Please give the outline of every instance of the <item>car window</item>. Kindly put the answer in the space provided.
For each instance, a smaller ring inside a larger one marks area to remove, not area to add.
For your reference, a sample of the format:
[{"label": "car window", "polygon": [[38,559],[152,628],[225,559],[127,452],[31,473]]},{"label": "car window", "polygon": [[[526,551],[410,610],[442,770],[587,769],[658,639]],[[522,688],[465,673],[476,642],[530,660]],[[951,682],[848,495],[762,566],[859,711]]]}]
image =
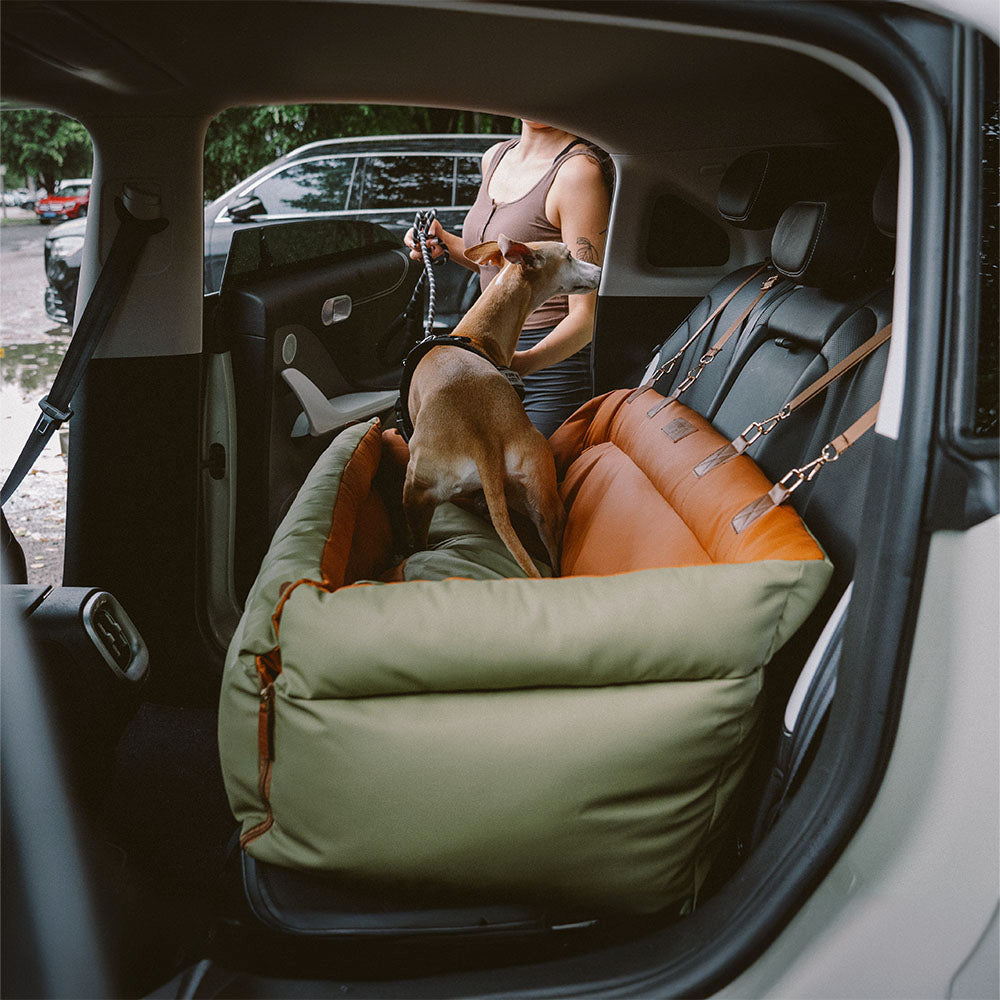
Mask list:
[{"label": "car window", "polygon": [[683,200],[670,194],[661,194],[655,201],[649,219],[649,232],[646,250],[648,262],[655,267],[702,267],[721,266],[728,261],[730,254],[730,241],[726,231],[706,214]]},{"label": "car window", "polygon": [[263,203],[266,215],[278,215],[336,211],[345,209],[354,167],[354,157],[346,158],[321,158],[293,163],[259,184],[252,193]]},{"label": "car window", "polygon": [[452,203],[454,156],[372,156],[367,159],[362,195],[358,207],[362,209],[403,208],[414,206],[450,206]]},{"label": "car window", "polygon": [[456,206],[471,206],[475,201],[481,181],[482,156],[459,156],[458,161],[455,200]]},{"label": "car window", "polygon": [[88,193],[89,189],[89,185],[67,185],[59,188],[57,194],[61,196],[82,196]]}]

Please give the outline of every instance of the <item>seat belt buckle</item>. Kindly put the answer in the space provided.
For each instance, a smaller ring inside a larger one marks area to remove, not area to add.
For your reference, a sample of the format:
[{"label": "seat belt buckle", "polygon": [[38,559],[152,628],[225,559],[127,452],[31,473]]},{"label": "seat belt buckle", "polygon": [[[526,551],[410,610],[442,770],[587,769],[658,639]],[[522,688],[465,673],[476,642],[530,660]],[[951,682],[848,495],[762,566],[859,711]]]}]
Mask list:
[{"label": "seat belt buckle", "polygon": [[57,426],[69,420],[73,414],[73,410],[62,411],[57,409],[48,402],[48,396],[44,396],[38,403],[42,413],[35,425],[34,432],[43,435],[48,433],[49,429],[53,423]]}]

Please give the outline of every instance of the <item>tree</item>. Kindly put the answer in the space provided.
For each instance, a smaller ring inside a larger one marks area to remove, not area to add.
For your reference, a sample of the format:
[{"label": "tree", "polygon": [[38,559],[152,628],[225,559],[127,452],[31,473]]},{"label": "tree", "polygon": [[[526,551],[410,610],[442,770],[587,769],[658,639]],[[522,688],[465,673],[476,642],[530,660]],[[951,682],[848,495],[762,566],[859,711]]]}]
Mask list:
[{"label": "tree", "polygon": [[58,180],[68,177],[91,177],[93,162],[93,150],[89,135],[83,125],[73,119],[45,110],[5,110],[0,113],[0,159],[8,168],[8,187],[12,184],[11,178],[23,180],[34,177],[48,192],[54,192]]},{"label": "tree", "polygon": [[205,147],[205,198],[214,199],[261,167],[299,146],[317,140],[366,135],[421,133],[512,132],[514,119],[455,110],[379,105],[354,105],[314,104],[231,108],[218,115],[209,126]]}]

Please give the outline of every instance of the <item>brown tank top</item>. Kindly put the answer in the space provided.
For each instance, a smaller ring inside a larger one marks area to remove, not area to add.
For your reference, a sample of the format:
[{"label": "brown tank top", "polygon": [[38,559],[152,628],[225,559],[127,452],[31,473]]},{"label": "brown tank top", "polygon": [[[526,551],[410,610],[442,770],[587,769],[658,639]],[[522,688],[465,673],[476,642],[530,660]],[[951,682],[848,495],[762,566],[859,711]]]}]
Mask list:
[{"label": "brown tank top", "polygon": [[[597,155],[586,146],[574,147],[561,153],[533,187],[521,197],[509,202],[495,203],[488,193],[489,184],[495,170],[506,153],[518,143],[518,138],[502,143],[484,176],[475,201],[465,219],[462,234],[466,248],[494,239],[502,234],[521,242],[546,241],[562,241],[562,234],[545,216],[545,199],[558,170],[568,158],[578,155],[587,155],[599,163]],[[561,294],[548,300],[527,317],[523,328],[527,330],[554,326],[568,314],[568,297]],[[481,289],[485,289],[500,271],[497,267],[481,266],[479,272]]]}]

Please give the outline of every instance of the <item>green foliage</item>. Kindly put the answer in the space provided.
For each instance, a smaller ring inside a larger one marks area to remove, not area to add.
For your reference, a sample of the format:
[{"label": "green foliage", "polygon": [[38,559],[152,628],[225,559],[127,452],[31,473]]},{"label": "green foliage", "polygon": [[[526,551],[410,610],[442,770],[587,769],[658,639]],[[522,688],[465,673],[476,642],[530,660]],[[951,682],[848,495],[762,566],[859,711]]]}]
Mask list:
[{"label": "green foliage", "polygon": [[[214,199],[256,170],[293,149],[309,142],[333,138],[382,134],[496,132],[514,132],[514,119],[457,110],[379,105],[304,104],[281,106],[239,107],[224,111],[209,125],[205,146],[205,198]],[[37,110],[7,110],[0,113],[0,161],[7,166],[6,188],[21,186],[28,177],[33,177],[50,192],[61,178],[92,175],[93,153],[89,134],[80,123],[52,112]]]},{"label": "green foliage", "polygon": [[205,146],[205,198],[214,199],[261,167],[299,146],[318,140],[367,135],[423,133],[513,132],[513,119],[454,110],[380,105],[326,105],[239,107],[223,111],[209,126]]},{"label": "green foliage", "polygon": [[79,122],[56,113],[42,110],[5,110],[0,113],[0,160],[7,168],[5,187],[20,187],[30,176],[50,192],[54,190],[57,181],[69,177],[88,177],[92,174],[93,160],[92,143],[86,129]]}]

